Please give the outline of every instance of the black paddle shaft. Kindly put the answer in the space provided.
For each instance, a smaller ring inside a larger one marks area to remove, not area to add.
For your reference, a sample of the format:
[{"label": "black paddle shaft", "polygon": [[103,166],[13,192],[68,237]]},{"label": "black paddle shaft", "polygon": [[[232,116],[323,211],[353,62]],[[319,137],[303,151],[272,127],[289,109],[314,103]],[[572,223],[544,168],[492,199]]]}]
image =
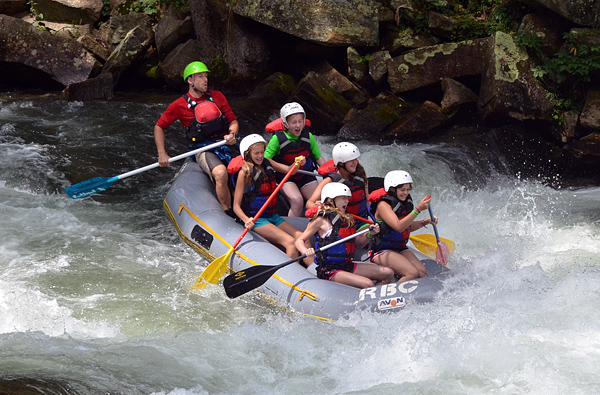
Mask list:
[{"label": "black paddle shaft", "polygon": [[[306,258],[306,254],[274,266],[269,266],[259,265],[248,268],[229,275],[224,279],[223,284],[226,294],[230,298],[235,298],[248,292],[258,287],[263,284],[278,270],[290,264],[300,260]],[[368,228],[359,232],[318,249],[314,253],[323,251],[334,246],[345,242],[369,231]]]}]

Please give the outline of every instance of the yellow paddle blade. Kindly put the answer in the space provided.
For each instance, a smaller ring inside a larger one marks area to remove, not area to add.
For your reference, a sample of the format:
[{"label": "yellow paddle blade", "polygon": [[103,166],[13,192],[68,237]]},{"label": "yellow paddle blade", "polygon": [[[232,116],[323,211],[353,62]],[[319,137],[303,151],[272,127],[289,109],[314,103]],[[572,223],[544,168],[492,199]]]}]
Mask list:
[{"label": "yellow paddle blade", "polygon": [[224,276],[229,266],[229,260],[235,248],[231,247],[226,254],[213,260],[203,272],[193,285],[192,288],[195,291],[205,288],[209,283],[217,284],[220,279]]},{"label": "yellow paddle blade", "polygon": [[[431,234],[421,234],[417,235],[411,235],[410,239],[418,250],[424,254],[432,258],[436,258],[436,252],[438,247],[437,242],[435,235]],[[454,242],[448,239],[440,237],[440,242],[445,243],[448,247],[449,252],[453,253],[456,247]]]}]

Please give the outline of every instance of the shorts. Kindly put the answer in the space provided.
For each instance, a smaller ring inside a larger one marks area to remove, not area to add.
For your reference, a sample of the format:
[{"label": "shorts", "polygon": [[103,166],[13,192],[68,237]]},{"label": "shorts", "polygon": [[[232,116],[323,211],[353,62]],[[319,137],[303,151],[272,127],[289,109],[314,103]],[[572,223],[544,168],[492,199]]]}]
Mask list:
[{"label": "shorts", "polygon": [[208,151],[204,151],[196,154],[195,157],[196,161],[200,167],[205,173],[209,175],[213,182],[212,170],[219,165],[225,165],[218,156],[212,152]]},{"label": "shorts", "polygon": [[394,251],[398,253],[401,253],[409,249],[406,245],[405,247],[402,247],[396,250],[390,250],[386,249],[375,252],[371,251],[368,252],[370,262],[373,262],[374,264],[373,259],[376,257],[388,251]]},{"label": "shorts", "polygon": [[356,270],[356,262],[349,262],[351,263],[344,264],[340,266],[323,266],[319,265],[316,269],[317,275],[318,278],[327,280],[331,282],[333,278],[339,271],[344,271],[352,273]]},{"label": "shorts", "polygon": [[277,214],[273,214],[272,216],[266,217],[262,217],[262,216],[255,220],[255,224],[253,229],[263,226],[270,223],[276,225],[274,226],[278,226],[281,224],[285,222],[286,221]]},{"label": "shorts", "polygon": [[[290,177],[286,183],[293,183],[297,185],[298,189],[300,189],[300,190],[305,186],[314,182],[318,182],[315,176],[303,175],[298,175],[300,176],[293,175],[295,176]],[[283,177],[277,180],[279,181],[284,178]]]}]

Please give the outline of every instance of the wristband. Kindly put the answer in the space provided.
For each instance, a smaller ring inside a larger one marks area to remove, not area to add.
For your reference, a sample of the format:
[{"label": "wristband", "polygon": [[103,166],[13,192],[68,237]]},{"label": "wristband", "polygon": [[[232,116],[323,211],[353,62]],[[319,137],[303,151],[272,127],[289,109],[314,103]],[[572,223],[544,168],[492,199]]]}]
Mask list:
[{"label": "wristband", "polygon": [[417,216],[421,213],[415,209],[414,210],[413,208],[412,213],[416,215],[414,216]]}]

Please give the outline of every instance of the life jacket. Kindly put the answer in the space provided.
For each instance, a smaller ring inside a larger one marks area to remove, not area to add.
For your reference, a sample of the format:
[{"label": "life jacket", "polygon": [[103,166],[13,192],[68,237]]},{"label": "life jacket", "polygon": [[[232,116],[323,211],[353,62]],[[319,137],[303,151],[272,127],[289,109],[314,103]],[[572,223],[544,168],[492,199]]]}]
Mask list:
[{"label": "life jacket", "polygon": [[[315,257],[315,261],[319,266],[336,267],[352,262],[354,257],[355,245],[354,240],[350,240],[346,242],[332,247],[324,251],[317,251]],[[336,211],[326,211],[322,215],[328,219],[331,224],[332,228],[330,235],[326,237],[320,237],[317,232],[316,238],[315,250],[347,237],[355,233],[355,227],[345,223]]]},{"label": "life jacket", "polygon": [[331,178],[333,182],[340,182],[348,186],[351,192],[347,209],[345,210],[349,213],[365,218],[368,216],[367,201],[365,191],[365,180],[361,177],[355,174],[352,181],[345,180],[339,173],[333,172],[326,175]]},{"label": "life jacket", "polygon": [[[253,184],[245,186],[244,193],[241,204],[241,208],[248,217],[254,217],[266,202],[272,193],[277,187],[277,182],[275,176],[275,172],[271,165],[267,162],[262,164],[265,171],[258,171],[254,166],[252,170]],[[277,196],[275,196],[263,212],[262,216],[267,217],[275,214],[277,206]]]},{"label": "life jacket", "polygon": [[[370,241],[370,249],[374,252],[382,250],[399,250],[405,248],[409,240],[410,234],[410,226],[402,232],[398,232],[392,228],[383,221],[377,221],[380,225],[380,232],[372,237]],[[407,216],[414,209],[412,198],[409,194],[404,202],[393,196],[388,195],[382,187],[369,195],[369,200],[371,203],[369,210],[374,217],[378,203],[383,201],[389,204],[397,217],[401,219]]]},{"label": "life jacket", "polygon": [[226,118],[214,102],[209,92],[205,92],[205,100],[201,102],[197,102],[185,93],[184,97],[188,103],[188,107],[194,111],[195,118],[187,129],[186,134],[189,142],[193,145],[204,142],[215,142],[223,138],[228,130],[229,124]]},{"label": "life jacket", "polygon": [[[283,121],[282,118],[277,118],[265,126],[265,130],[270,133],[273,133],[284,129]],[[305,118],[305,126],[309,127],[311,126],[311,122],[309,119]]]},{"label": "life jacket", "polygon": [[[280,153],[273,158],[277,163],[290,164],[294,163],[296,157],[302,156],[306,159],[306,163],[298,169],[309,171],[314,171],[314,166],[311,155],[310,146],[310,128],[305,126],[296,142],[290,141],[282,130],[274,132],[279,141],[280,147]],[[300,174],[297,174],[290,177],[291,180],[299,180],[304,176]]]}]

